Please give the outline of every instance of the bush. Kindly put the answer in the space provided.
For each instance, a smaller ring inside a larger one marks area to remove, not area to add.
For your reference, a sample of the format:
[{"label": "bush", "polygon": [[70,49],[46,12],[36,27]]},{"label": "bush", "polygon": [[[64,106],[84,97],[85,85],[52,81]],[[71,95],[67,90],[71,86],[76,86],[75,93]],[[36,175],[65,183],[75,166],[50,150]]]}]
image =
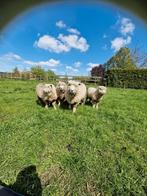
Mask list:
[{"label": "bush", "polygon": [[99,66],[96,66],[92,68],[90,72],[91,72],[91,75],[92,77],[95,76],[103,78],[104,77],[104,73],[105,69],[104,69],[103,65],[100,64]]},{"label": "bush", "polygon": [[107,84],[108,86],[119,87],[128,88],[143,89],[147,89],[147,69],[139,69],[129,70],[115,69],[111,69],[106,71],[106,76],[105,74]]}]

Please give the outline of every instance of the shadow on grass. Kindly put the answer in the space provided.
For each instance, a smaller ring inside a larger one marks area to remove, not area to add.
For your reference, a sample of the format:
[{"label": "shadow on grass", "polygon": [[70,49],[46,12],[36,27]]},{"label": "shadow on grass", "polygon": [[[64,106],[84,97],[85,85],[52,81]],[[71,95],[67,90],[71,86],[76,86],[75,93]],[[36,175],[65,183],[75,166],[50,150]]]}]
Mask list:
[{"label": "shadow on grass", "polygon": [[[69,109],[69,105],[66,101],[62,103],[61,102],[60,108],[56,103],[56,107],[62,109]],[[40,106],[41,107],[45,107],[45,104],[42,100],[42,99],[38,97],[37,101],[36,99],[36,104]],[[48,104],[48,107],[52,107],[52,105],[50,104]]]},{"label": "shadow on grass", "polygon": [[41,98],[38,97],[37,101],[36,99],[36,104],[42,107],[45,107],[45,103],[43,102]]},{"label": "shadow on grass", "polygon": [[[21,194],[19,195],[32,196],[41,196],[42,194],[42,190],[41,181],[36,170],[36,166],[34,165],[32,165],[25,168],[19,172],[16,178],[16,182],[13,184],[7,185],[4,183],[0,181],[0,185],[1,185],[7,188],[1,188],[0,191],[0,196],[6,195],[7,196],[15,196]],[[14,193],[16,192],[19,193],[19,194]],[[14,190],[15,192],[13,192]],[[4,193],[6,194],[3,194]]]},{"label": "shadow on grass", "polygon": [[67,101],[65,101],[62,103],[61,104],[59,108],[65,110],[69,110],[69,105]]},{"label": "shadow on grass", "polygon": [[[70,109],[69,109],[69,105],[67,101],[66,101],[60,105],[60,109],[66,110],[71,110],[73,106],[73,104]],[[83,104],[82,102],[77,106],[81,105],[85,105],[92,106],[92,103],[91,102],[86,100]]]},{"label": "shadow on grass", "polygon": [[90,106],[92,106],[92,103],[90,101],[86,101],[85,104],[85,105]]},{"label": "shadow on grass", "polygon": [[[68,110],[72,110],[73,104],[70,109],[69,107],[69,103],[66,101],[63,102],[62,101],[60,106],[59,107],[56,102],[56,105],[57,109]],[[39,106],[44,108],[45,107],[45,103],[43,102],[41,98],[38,97],[37,101],[36,99],[36,104],[39,105]],[[86,100],[84,104],[85,105],[87,105],[91,107],[92,105],[92,103],[88,100]],[[52,107],[52,105],[50,104],[48,104],[48,107]],[[82,103],[78,104],[81,105],[82,105]]]}]

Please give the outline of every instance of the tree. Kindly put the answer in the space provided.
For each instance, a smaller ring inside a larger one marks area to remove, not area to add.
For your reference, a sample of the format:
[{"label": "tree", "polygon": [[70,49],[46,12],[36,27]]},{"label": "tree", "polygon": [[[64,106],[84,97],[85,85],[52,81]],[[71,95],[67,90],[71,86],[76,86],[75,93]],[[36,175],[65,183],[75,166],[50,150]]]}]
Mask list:
[{"label": "tree", "polygon": [[126,47],[121,48],[114,56],[112,56],[104,65],[107,70],[108,69],[116,68],[117,70],[117,68],[124,69],[135,69],[136,67],[136,65],[131,53],[130,49]]},{"label": "tree", "polygon": [[13,73],[19,73],[18,67],[17,66],[13,69]]},{"label": "tree", "polygon": [[92,68],[90,72],[91,72],[91,76],[93,76],[102,77],[103,79],[104,73],[104,69],[103,65],[100,64],[99,66],[96,66]]},{"label": "tree", "polygon": [[15,77],[19,77],[20,73],[17,66],[13,69],[13,76]]},{"label": "tree", "polygon": [[35,66],[31,68],[31,73],[37,77],[44,77],[45,75],[45,70],[40,66]]},{"label": "tree", "polygon": [[147,53],[143,52],[144,51],[141,51],[140,47],[134,47],[136,48],[132,49],[131,54],[132,52],[132,56],[134,61],[138,67],[142,68],[145,67],[143,68],[147,67]]},{"label": "tree", "polygon": [[50,77],[55,77],[56,75],[52,70],[48,70],[47,72],[47,76]]},{"label": "tree", "polygon": [[48,70],[45,74],[45,78],[48,82],[49,79],[55,79],[56,78],[56,74],[51,70]]}]

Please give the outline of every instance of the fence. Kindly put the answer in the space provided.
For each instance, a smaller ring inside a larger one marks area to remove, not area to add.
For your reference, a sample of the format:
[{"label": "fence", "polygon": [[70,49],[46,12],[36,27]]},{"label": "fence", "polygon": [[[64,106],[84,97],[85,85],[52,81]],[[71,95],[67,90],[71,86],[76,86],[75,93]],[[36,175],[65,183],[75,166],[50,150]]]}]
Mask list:
[{"label": "fence", "polygon": [[72,80],[78,80],[86,84],[90,83],[101,84],[102,84],[102,78],[100,77],[81,76],[65,75],[58,75],[47,77],[46,75],[45,77],[39,76],[35,76],[30,73],[16,73],[18,74],[12,73],[0,72],[0,79],[5,79],[22,80],[35,80],[44,81],[53,82],[53,83],[57,82],[61,80],[67,82],[65,81]]}]

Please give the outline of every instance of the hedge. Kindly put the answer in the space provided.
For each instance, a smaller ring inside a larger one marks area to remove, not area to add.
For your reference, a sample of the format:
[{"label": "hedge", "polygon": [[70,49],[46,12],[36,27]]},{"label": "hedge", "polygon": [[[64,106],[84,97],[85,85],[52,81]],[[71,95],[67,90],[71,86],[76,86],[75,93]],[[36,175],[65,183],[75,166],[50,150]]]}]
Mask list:
[{"label": "hedge", "polygon": [[144,89],[147,89],[147,69],[144,68],[144,69],[125,70],[121,69],[113,69],[107,70],[105,74],[106,82],[108,86],[126,88]]}]

